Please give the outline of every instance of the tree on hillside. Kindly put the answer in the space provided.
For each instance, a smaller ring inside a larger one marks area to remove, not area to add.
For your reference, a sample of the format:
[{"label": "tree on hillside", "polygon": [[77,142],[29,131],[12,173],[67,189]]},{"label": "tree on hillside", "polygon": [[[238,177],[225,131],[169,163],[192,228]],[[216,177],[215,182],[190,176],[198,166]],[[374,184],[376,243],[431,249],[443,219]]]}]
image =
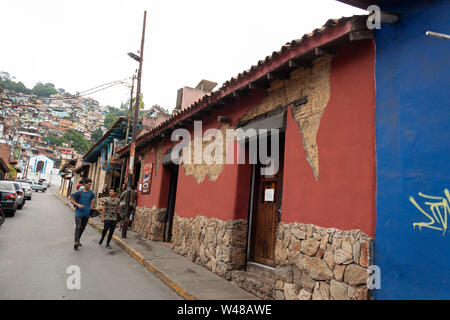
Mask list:
[{"label": "tree on hillside", "polygon": [[55,88],[55,87],[52,83],[48,83],[44,84],[40,82],[38,82],[33,88],[31,91],[31,92],[39,97],[49,97],[50,95],[58,93],[58,92]]},{"label": "tree on hillside", "polygon": [[64,142],[69,143],[70,143],[73,148],[77,151],[84,153],[89,150],[90,144],[90,143],[84,136],[84,135],[76,131],[69,131],[63,136]]},{"label": "tree on hillside", "polygon": [[103,135],[102,129],[98,128],[91,134],[91,139],[94,141],[98,141]]},{"label": "tree on hillside", "polygon": [[84,153],[88,150],[91,144],[90,143],[84,136],[84,135],[76,131],[70,131],[65,134],[65,135],[61,137],[48,136],[44,139],[48,141],[50,145],[58,146],[62,146],[63,143],[66,143],[72,146],[76,151]]},{"label": "tree on hillside", "polygon": [[62,137],[48,136],[46,136],[45,139],[50,145],[57,146],[61,146],[62,144]]},{"label": "tree on hillside", "polygon": [[[130,99],[127,99],[127,101],[121,103],[120,109],[128,112],[128,111],[130,107]],[[145,108],[145,104],[143,100],[143,93],[142,95],[141,93],[140,98],[141,96],[140,101],[139,109],[142,110]],[[133,98],[132,103],[132,109],[134,110],[136,100],[134,96]]]},{"label": "tree on hillside", "polygon": [[110,129],[120,116],[128,116],[127,111],[116,108],[109,106],[108,107],[109,112],[105,115],[103,126],[107,129]]},{"label": "tree on hillside", "polygon": [[14,82],[15,78],[8,73],[9,72],[1,71],[0,74],[0,87],[10,91],[27,94],[31,93],[31,90],[26,87],[22,82]]},{"label": "tree on hillside", "polygon": [[0,79],[1,81],[8,80],[12,80],[10,81],[14,80],[14,76],[13,78],[9,73],[4,71],[0,71]]}]

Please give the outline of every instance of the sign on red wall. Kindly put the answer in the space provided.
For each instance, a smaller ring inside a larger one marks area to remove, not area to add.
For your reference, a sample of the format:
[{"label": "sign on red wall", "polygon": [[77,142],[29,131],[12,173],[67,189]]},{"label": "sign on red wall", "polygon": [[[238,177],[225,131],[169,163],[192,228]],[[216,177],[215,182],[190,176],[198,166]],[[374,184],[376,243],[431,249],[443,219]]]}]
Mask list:
[{"label": "sign on red wall", "polygon": [[149,194],[150,192],[151,183],[152,175],[153,163],[149,163],[151,164],[145,164],[144,167],[144,172],[142,184],[142,194]]}]

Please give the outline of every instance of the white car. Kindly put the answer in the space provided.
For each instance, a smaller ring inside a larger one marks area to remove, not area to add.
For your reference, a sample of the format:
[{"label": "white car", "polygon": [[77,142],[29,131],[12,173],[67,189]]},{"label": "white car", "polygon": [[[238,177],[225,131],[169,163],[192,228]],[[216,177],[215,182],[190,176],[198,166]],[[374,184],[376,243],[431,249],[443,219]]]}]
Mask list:
[{"label": "white car", "polygon": [[24,196],[26,200],[31,200],[32,198],[32,190],[31,185],[27,183],[21,182],[22,189],[24,190]]},{"label": "white car", "polygon": [[31,185],[31,189],[37,192],[40,191],[45,192],[47,188],[41,183],[33,181]]}]

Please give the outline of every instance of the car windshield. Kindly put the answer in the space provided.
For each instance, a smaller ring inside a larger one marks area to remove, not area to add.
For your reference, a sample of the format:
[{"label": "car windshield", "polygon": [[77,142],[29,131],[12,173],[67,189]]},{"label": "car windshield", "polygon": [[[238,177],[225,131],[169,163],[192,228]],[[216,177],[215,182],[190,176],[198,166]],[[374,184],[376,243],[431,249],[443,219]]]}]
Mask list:
[{"label": "car windshield", "polygon": [[13,183],[6,181],[0,181],[0,190],[10,191],[15,192],[16,190],[13,184]]}]

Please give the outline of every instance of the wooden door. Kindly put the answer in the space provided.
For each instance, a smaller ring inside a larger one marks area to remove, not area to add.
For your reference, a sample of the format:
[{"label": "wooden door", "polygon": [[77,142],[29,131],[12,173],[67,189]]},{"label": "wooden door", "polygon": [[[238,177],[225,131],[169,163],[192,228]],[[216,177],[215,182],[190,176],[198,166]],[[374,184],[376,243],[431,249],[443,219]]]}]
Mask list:
[{"label": "wooden door", "polygon": [[261,164],[256,165],[255,176],[254,202],[252,216],[251,252],[250,257],[253,261],[273,266],[275,257],[276,233],[277,227],[281,217],[282,184],[283,180],[284,144],[284,134],[280,134],[280,141],[279,170],[274,176],[265,176],[260,174]]},{"label": "wooden door", "polygon": [[164,229],[164,242],[172,242],[172,232],[174,212],[176,200],[177,187],[178,175],[179,167],[174,165],[169,167],[170,173],[170,180],[169,193],[167,209],[166,223]]}]

